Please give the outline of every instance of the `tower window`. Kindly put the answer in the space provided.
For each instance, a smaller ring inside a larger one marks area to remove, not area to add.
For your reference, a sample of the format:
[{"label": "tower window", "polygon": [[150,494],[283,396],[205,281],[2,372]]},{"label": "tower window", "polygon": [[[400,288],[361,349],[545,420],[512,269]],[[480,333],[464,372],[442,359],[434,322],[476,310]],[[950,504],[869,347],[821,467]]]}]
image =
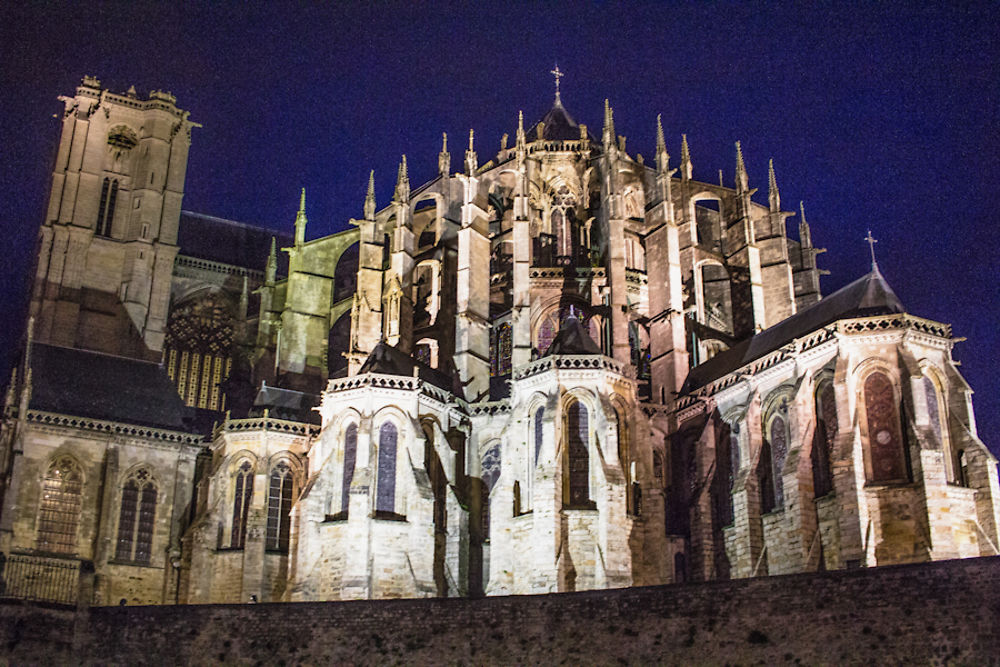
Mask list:
[{"label": "tower window", "polygon": [[122,561],[131,561],[139,563],[149,563],[151,557],[157,494],[157,489],[147,469],[143,468],[132,474],[122,487],[118,532],[115,559]]},{"label": "tower window", "polygon": [[253,492],[253,473],[251,465],[248,461],[244,461],[239,468],[235,476],[235,485],[231,543],[231,549],[242,549],[245,544],[249,508]]},{"label": "tower window", "polygon": [[292,472],[288,464],[282,460],[273,470],[270,477],[268,501],[268,513],[266,537],[266,549],[279,551],[287,553],[289,546],[290,524],[290,513],[292,501],[293,485],[293,477]]},{"label": "tower window", "polygon": [[42,482],[42,497],[40,505],[37,539],[37,548],[41,551],[64,553],[73,553],[76,549],[76,538],[81,507],[82,485],[82,474],[77,464],[67,455],[55,460],[50,466]]},{"label": "tower window", "polygon": [[101,236],[107,237],[111,237],[112,226],[118,193],[118,179],[105,178],[103,182],[96,226],[96,233]]},{"label": "tower window", "polygon": [[394,513],[395,509],[395,493],[396,471],[397,445],[398,434],[396,426],[390,422],[384,422],[380,428],[379,441],[376,501],[376,512]]}]

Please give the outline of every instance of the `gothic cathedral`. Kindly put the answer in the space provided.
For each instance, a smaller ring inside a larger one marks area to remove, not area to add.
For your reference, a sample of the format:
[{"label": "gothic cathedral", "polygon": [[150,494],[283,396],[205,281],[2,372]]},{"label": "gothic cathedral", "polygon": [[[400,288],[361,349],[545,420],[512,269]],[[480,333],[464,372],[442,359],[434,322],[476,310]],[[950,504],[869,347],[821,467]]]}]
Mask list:
[{"label": "gothic cathedral", "polygon": [[7,391],[0,437],[0,575],[4,591],[29,590],[68,568],[94,568],[93,604],[166,604],[525,594],[713,580],[997,554],[1000,505],[996,460],[977,436],[970,390],[953,362],[951,327],[908,313],[873,260],[871,272],[825,298],[803,209],[793,239],[771,165],[766,204],[756,203],[738,142],[732,185],[696,182],[686,136],[674,168],[658,121],[654,162],[628,152],[607,102],[599,136],[574,120],[559,98],[533,126],[522,119],[482,164],[473,132],[456,171],[444,137],[434,179],[412,190],[406,156],[400,162],[392,202],[377,206],[372,175],[359,217],[337,235],[309,239],[304,191],[289,235],[182,210],[188,151],[197,125],[168,92],[114,94],[87,76],[65,105],[47,215],[41,227],[23,353]]}]

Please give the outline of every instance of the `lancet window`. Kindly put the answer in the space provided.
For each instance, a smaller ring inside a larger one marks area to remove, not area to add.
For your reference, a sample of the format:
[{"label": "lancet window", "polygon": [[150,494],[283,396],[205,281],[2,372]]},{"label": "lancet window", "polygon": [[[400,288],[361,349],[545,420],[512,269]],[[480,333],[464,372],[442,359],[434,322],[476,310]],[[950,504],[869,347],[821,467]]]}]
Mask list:
[{"label": "lancet window", "polygon": [[293,499],[293,490],[294,480],[292,471],[287,462],[281,461],[273,469],[270,476],[266,538],[266,549],[276,551],[287,552],[289,547],[290,525],[290,512]]},{"label": "lancet window", "polygon": [[344,436],[344,449],[342,483],[341,504],[341,512],[348,513],[350,488],[353,478],[355,470],[357,450],[357,440],[358,428],[356,424],[352,423],[346,428]]},{"label": "lancet window", "polygon": [[892,382],[886,374],[878,371],[869,374],[864,383],[864,398],[869,452],[870,470],[869,481],[877,483],[882,482],[906,480],[907,474],[903,437],[896,393]]},{"label": "lancet window", "polygon": [[387,421],[381,425],[379,432],[378,461],[376,499],[376,512],[395,513],[395,496],[397,449],[398,432],[395,424]]},{"label": "lancet window", "polygon": [[110,237],[112,232],[112,228],[119,188],[119,183],[117,179],[105,178],[103,181],[99,208],[95,232],[101,236]]},{"label": "lancet window", "polygon": [[765,433],[766,442],[769,446],[769,450],[772,461],[771,477],[774,497],[772,509],[783,507],[783,478],[782,473],[789,447],[789,432],[787,412],[787,404],[783,398],[779,405],[775,408],[767,422]]},{"label": "lancet window", "polygon": [[129,476],[122,487],[121,500],[115,558],[120,561],[131,561],[139,563],[150,563],[157,497],[157,488],[147,468],[141,468]]},{"label": "lancet window", "polygon": [[481,519],[484,539],[488,540],[490,532],[490,495],[498,480],[501,472],[501,455],[499,442],[487,449],[482,458],[481,463],[482,476]]},{"label": "lancet window", "polygon": [[72,553],[76,550],[78,526],[81,508],[83,478],[79,466],[70,456],[61,456],[51,463],[42,481],[42,496],[40,506],[36,548],[41,551],[63,553]]},{"label": "lancet window", "polygon": [[835,396],[832,382],[824,381],[817,390],[815,397],[815,425],[811,455],[812,470],[814,485],[814,496],[818,498],[826,495],[833,490],[833,483],[831,465],[832,453],[838,430]]},{"label": "lancet window", "polygon": [[504,322],[497,327],[495,331],[491,369],[493,376],[498,377],[508,376],[511,372],[512,344],[512,331],[510,323]]},{"label": "lancet window", "polygon": [[234,494],[231,541],[230,546],[234,549],[242,549],[245,544],[250,503],[252,498],[254,477],[252,467],[249,461],[244,461],[237,470],[234,479]]},{"label": "lancet window", "polygon": [[569,507],[586,507],[590,505],[589,490],[589,416],[587,408],[579,401],[575,401],[567,408],[567,437],[568,441],[567,454],[567,498]]}]

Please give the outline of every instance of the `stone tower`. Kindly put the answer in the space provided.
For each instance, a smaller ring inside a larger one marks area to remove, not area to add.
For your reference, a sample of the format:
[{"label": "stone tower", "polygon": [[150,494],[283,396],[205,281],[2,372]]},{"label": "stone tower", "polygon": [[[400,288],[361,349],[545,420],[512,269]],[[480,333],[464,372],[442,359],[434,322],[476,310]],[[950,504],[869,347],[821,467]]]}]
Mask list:
[{"label": "stone tower", "polygon": [[85,76],[74,97],[61,97],[65,107],[47,214],[40,232],[40,248],[30,312],[36,319],[36,341],[154,360],[162,350],[189,146],[192,123],[170,93],[153,90],[147,99],[138,98],[133,87],[124,95],[103,90],[98,79]]}]

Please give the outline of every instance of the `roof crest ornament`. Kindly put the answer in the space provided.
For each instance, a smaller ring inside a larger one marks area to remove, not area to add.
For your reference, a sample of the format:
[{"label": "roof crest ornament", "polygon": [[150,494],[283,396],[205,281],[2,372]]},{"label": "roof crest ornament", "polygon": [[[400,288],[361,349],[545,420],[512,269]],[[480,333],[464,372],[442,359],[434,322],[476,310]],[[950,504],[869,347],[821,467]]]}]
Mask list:
[{"label": "roof crest ornament", "polygon": [[878,241],[873,237],[870,228],[864,240],[867,241],[870,247],[871,260],[872,264],[872,270],[877,272],[879,270],[878,267],[874,250],[874,246]]},{"label": "roof crest ornament", "polygon": [[554,76],[555,80],[555,104],[561,104],[560,89],[560,80],[565,74],[561,72],[557,64],[556,64],[554,69],[549,72]]}]

